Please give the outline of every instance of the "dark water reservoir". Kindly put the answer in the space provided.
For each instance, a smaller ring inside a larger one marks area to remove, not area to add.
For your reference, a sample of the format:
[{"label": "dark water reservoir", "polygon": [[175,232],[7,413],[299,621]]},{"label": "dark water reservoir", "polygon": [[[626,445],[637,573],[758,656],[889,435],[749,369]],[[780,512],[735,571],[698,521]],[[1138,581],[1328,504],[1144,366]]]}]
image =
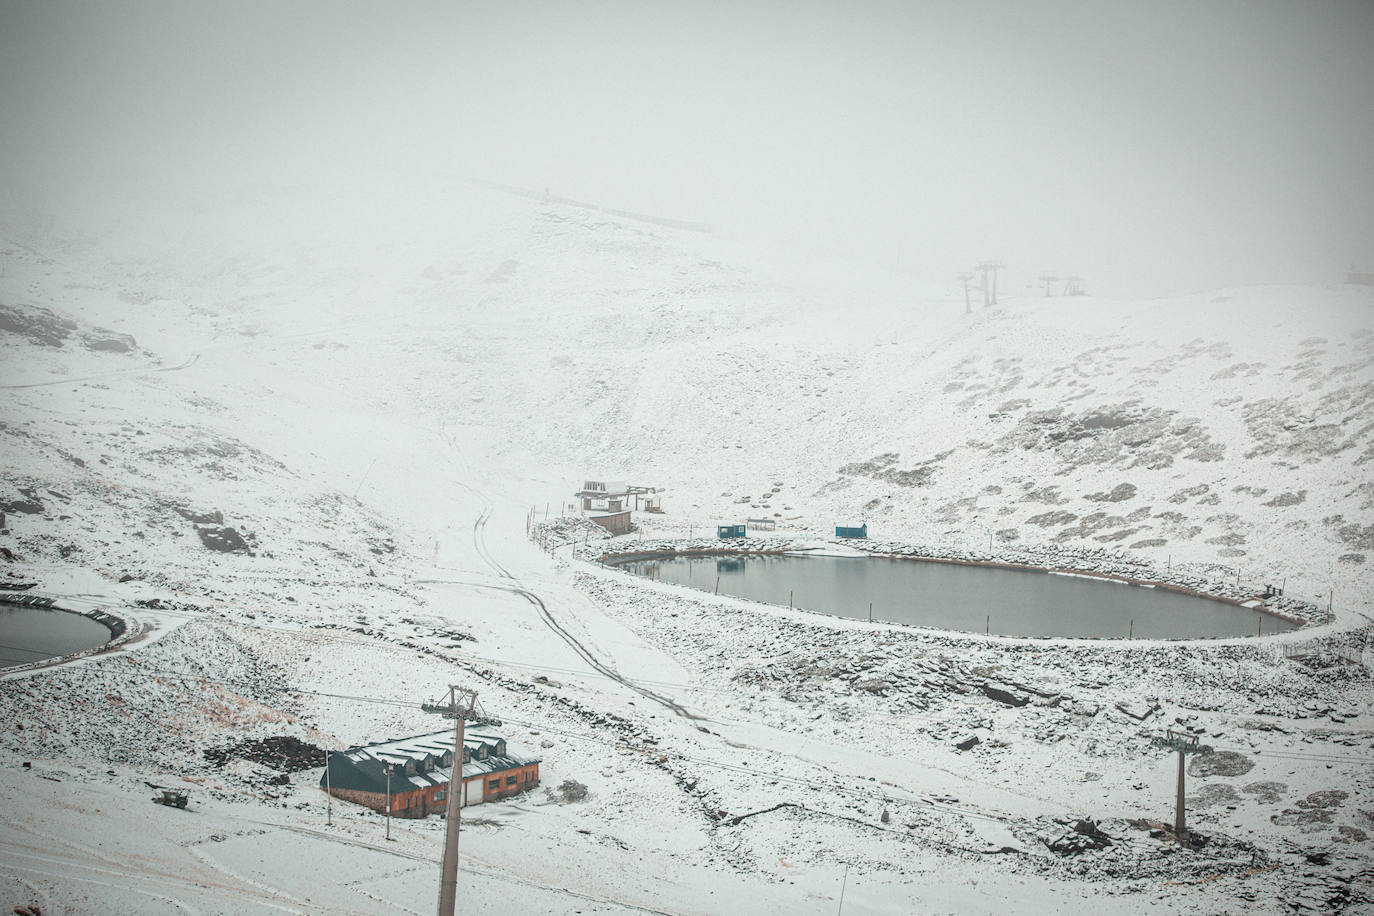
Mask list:
[{"label": "dark water reservoir", "polygon": [[105,625],[81,615],[63,611],[16,606],[0,605],[0,668],[35,662],[102,645],[110,640],[111,632]]},{"label": "dark water reservoir", "polygon": [[1225,602],[1168,590],[1089,577],[996,567],[869,557],[788,556],[706,557],[679,556],[631,561],[619,565],[630,573],[713,592],[718,578],[721,594],[787,607],[790,593],[795,608],[867,620],[871,601],[874,620],[981,633],[987,628],[997,635],[1125,638],[1132,630],[1136,638],[1194,638],[1249,636],[1290,631],[1295,625],[1279,618]]}]

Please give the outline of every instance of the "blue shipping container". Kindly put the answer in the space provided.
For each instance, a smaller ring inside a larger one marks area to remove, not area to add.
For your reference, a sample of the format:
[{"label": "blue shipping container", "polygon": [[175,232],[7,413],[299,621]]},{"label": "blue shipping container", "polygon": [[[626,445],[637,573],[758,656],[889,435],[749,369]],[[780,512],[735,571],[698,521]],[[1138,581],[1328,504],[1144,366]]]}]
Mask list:
[{"label": "blue shipping container", "polygon": [[718,526],[718,538],[742,538],[746,537],[746,526],[742,524],[738,525],[724,525]]},{"label": "blue shipping container", "polygon": [[861,527],[850,527],[836,526],[835,531],[836,538],[867,538],[867,526],[865,522]]}]

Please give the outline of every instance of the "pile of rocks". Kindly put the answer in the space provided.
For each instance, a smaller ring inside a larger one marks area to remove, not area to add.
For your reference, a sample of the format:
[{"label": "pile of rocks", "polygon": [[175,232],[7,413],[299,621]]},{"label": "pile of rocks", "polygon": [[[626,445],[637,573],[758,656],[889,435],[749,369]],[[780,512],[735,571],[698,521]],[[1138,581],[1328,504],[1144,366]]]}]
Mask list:
[{"label": "pile of rocks", "polygon": [[264,739],[250,739],[220,748],[205,749],[202,753],[206,760],[216,767],[222,768],[232,759],[245,759],[287,773],[324,766],[326,754],[323,749],[292,736],[274,736]]},{"label": "pile of rocks", "polygon": [[1096,822],[1087,818],[1074,821],[1069,829],[1054,839],[1042,838],[1042,840],[1050,850],[1062,856],[1079,855],[1086,852],[1102,849],[1112,845],[1114,840],[1099,828]]}]

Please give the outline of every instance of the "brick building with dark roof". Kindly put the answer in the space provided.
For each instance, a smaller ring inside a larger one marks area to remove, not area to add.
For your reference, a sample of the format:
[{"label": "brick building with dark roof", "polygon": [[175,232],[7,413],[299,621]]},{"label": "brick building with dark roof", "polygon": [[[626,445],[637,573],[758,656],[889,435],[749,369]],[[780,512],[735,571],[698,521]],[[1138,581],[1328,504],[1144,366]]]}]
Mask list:
[{"label": "brick building with dark roof", "polygon": [[[453,772],[453,730],[443,731],[352,748],[331,754],[319,785],[335,797],[361,804],[382,814],[388,810],[388,787],[391,816],[420,818],[446,809]],[[527,791],[539,783],[539,759],[518,754],[508,747],[505,739],[482,725],[466,727],[461,772],[463,806],[484,803]]]}]

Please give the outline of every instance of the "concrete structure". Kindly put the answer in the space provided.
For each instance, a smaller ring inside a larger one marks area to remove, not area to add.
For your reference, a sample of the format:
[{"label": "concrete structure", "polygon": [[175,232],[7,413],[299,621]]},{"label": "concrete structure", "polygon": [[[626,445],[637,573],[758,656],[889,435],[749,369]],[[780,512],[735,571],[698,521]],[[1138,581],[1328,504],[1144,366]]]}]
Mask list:
[{"label": "concrete structure", "polygon": [[[326,773],[321,775],[320,786],[336,797],[385,813],[388,808],[388,769],[391,816],[417,818],[445,810],[453,774],[453,729],[358,747],[330,754]],[[466,727],[461,774],[463,807],[495,800],[531,789],[539,783],[539,759],[517,754],[489,726]]]},{"label": "concrete structure", "polygon": [[626,534],[632,530],[631,512],[641,510],[641,501],[646,512],[662,513],[661,497],[657,496],[657,488],[630,485],[620,482],[614,482],[587,480],[576,494],[581,514],[616,536]]},{"label": "concrete structure", "polygon": [[583,511],[601,511],[611,513],[616,513],[632,508],[637,511],[643,508],[647,511],[662,512],[661,497],[657,496],[658,488],[625,484],[621,482],[588,481],[584,482],[583,488],[576,493]]},{"label": "concrete structure", "polygon": [[584,511],[594,511],[598,510],[611,513],[617,513],[625,509],[629,488],[626,484],[618,482],[586,481],[582,489],[576,494]]}]

